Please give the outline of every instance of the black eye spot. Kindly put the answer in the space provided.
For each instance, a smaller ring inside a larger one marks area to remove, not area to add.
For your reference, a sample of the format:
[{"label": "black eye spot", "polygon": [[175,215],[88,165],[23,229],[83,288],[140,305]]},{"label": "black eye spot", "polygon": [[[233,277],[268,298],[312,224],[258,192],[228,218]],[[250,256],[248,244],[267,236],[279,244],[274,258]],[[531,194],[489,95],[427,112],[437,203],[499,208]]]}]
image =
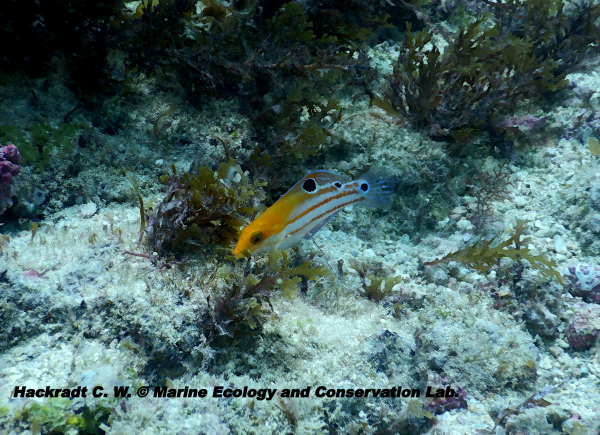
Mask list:
[{"label": "black eye spot", "polygon": [[360,187],[361,190],[365,192],[367,192],[369,189],[369,187],[368,183],[362,183]]},{"label": "black eye spot", "polygon": [[316,183],[314,179],[308,178],[310,179],[305,180],[305,181],[302,186],[303,190],[310,193],[316,191]]},{"label": "black eye spot", "polygon": [[335,182],[334,185],[335,187],[340,188],[342,187],[340,186],[342,186],[340,182],[338,181],[339,182]]},{"label": "black eye spot", "polygon": [[250,238],[251,243],[255,244],[256,245],[261,243],[263,239],[263,235],[262,232],[256,232],[252,234]]}]

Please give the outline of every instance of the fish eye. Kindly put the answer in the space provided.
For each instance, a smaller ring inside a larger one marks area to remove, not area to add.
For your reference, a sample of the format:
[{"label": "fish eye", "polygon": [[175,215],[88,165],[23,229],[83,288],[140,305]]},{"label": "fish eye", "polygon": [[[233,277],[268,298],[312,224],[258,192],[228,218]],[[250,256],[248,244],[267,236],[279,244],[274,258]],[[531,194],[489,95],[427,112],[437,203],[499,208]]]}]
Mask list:
[{"label": "fish eye", "polygon": [[363,182],[360,187],[360,188],[363,192],[367,192],[369,189],[369,184],[365,182]]},{"label": "fish eye", "polygon": [[259,231],[257,231],[252,234],[250,238],[251,244],[252,242],[255,246],[256,245],[260,244],[263,240],[263,233]]},{"label": "fish eye", "polygon": [[334,184],[335,187],[340,188],[342,187],[341,183],[338,181],[337,180]]},{"label": "fish eye", "polygon": [[317,187],[315,180],[311,178],[305,180],[302,186],[303,190],[304,190],[309,193],[316,191]]}]

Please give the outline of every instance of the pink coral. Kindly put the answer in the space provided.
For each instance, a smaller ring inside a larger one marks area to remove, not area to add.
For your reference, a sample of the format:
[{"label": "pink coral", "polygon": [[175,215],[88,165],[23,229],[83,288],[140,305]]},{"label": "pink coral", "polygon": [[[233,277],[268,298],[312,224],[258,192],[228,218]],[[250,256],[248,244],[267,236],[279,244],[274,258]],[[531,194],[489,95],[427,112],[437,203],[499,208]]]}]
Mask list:
[{"label": "pink coral", "polygon": [[442,377],[436,373],[432,382],[436,385],[429,388],[428,391],[435,392],[439,389],[444,390],[444,392],[451,392],[451,395],[447,397],[436,397],[427,401],[427,410],[435,414],[441,414],[447,411],[458,409],[465,409],[468,407],[467,400],[468,391],[460,386],[456,387],[456,390],[451,388],[451,385],[447,377]]},{"label": "pink coral", "polygon": [[13,204],[12,199],[15,193],[13,179],[20,173],[20,165],[22,158],[16,146],[12,144],[8,144],[7,146],[0,148],[0,215],[4,213]]},{"label": "pink coral", "polygon": [[569,325],[565,333],[566,337],[573,348],[577,350],[585,350],[590,348],[600,334],[600,305],[594,304],[589,304],[580,302],[575,305],[576,310],[574,315],[569,321]]},{"label": "pink coral", "polygon": [[501,126],[505,127],[514,128],[518,128],[523,131],[530,130],[537,127],[544,125],[548,119],[548,116],[542,117],[536,117],[532,115],[524,115],[526,116],[519,117],[515,116],[511,117],[507,117],[502,121]]}]

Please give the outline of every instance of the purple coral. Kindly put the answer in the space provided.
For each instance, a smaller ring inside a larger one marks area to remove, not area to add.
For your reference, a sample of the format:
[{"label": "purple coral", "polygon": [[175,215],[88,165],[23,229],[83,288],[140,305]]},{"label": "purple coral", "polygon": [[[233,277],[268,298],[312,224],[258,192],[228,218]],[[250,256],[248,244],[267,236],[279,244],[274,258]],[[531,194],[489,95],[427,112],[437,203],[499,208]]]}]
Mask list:
[{"label": "purple coral", "polygon": [[527,131],[545,124],[549,117],[548,116],[542,117],[536,117],[532,115],[524,115],[526,116],[519,117],[515,116],[511,117],[507,117],[502,121],[501,126],[511,128],[518,128],[523,131]]},{"label": "purple coral", "polygon": [[438,397],[428,400],[427,406],[427,410],[435,414],[440,414],[455,409],[467,409],[468,406],[467,401],[467,391],[460,386],[456,387],[456,391],[452,388],[447,377],[442,377],[435,373],[434,378],[434,382],[435,386],[431,387],[428,391],[435,394],[436,390],[444,390],[444,393],[449,392],[455,394],[451,394],[447,397]]},{"label": "purple coral", "polygon": [[20,170],[21,156],[16,146],[12,144],[8,144],[7,146],[0,148],[0,215],[13,205],[12,198],[15,193],[13,179],[19,174]]},{"label": "purple coral", "polygon": [[564,271],[564,275],[570,282],[570,286],[569,290],[572,295],[581,297],[588,302],[596,303],[600,303],[600,269],[596,266],[581,264],[577,264],[569,267]]},{"label": "purple coral", "polygon": [[566,337],[573,348],[577,350],[585,350],[591,347],[600,334],[600,305],[594,304],[588,304],[581,302],[576,304],[576,311],[569,321],[569,325],[565,333]]}]

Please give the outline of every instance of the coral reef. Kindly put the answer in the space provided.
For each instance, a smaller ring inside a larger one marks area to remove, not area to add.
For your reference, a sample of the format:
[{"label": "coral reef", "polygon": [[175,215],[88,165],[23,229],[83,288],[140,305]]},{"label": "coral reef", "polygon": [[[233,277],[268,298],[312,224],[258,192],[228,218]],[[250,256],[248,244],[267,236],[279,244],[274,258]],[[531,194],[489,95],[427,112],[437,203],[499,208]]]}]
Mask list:
[{"label": "coral reef", "polygon": [[12,144],[8,144],[0,149],[0,215],[13,205],[12,198],[15,194],[14,185],[14,178],[20,173],[20,165],[22,158],[16,146]]}]

